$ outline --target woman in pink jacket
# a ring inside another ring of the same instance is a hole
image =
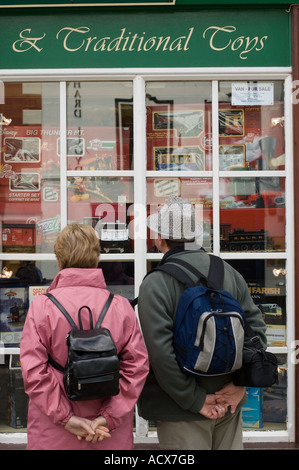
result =
[[[58,363],[65,364],[67,359],[66,337],[71,328],[67,320],[47,296],[43,295],[32,301],[26,319],[21,340],[21,363],[25,389],[29,397],[28,422],[28,450],[52,450],[133,449],[133,417],[134,407],[145,381],[148,371],[148,357],[136,316],[127,299],[116,294],[101,326],[109,329],[117,349],[120,361],[120,393],[113,397],[87,401],[71,401],[67,398],[63,384],[63,374],[51,366],[48,361],[48,353]],[[71,224],[64,229],[58,237],[55,246],[55,252],[60,271],[48,289],[66,309],[76,323],[79,308],[84,305],[88,305],[92,311],[94,325],[109,295],[101,269],[97,269],[100,251],[99,241],[94,230],[88,225]],[[89,328],[89,317],[83,313],[83,328]]]

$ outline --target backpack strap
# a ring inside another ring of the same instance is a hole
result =
[[[65,309],[60,303],[52,294],[48,293],[44,294],[56,305],[66,318],[73,328],[78,330],[78,327]],[[99,328],[108,310],[115,294],[111,293],[110,294],[103,308],[99,318],[96,324],[95,328]],[[88,307],[84,306],[79,309],[79,314],[82,308],[88,308],[90,316],[91,314],[90,310]],[[80,317],[79,316],[80,326],[82,330],[82,326]],[[90,321],[91,329],[92,327],[92,318]]]
[[[210,264],[208,276],[208,280],[209,286],[216,290],[222,290],[223,288],[224,274],[224,264],[222,259],[218,256],[213,255],[209,254],[210,260]]]
[[[48,293],[44,294],[53,302],[62,313],[74,329],[78,330],[78,327],[65,309],[60,303],[52,294]]]
[[[103,308],[99,318],[95,326],[95,328],[99,328],[110,306],[112,302],[114,295],[115,294],[111,293],[110,294]]]
[[[66,318],[74,329],[78,330],[78,328],[68,313],[65,309],[60,303],[52,294],[48,293],[44,294],[56,305]],[[102,322],[104,317],[107,312],[110,305],[113,299],[114,295],[111,292],[103,308],[99,318],[96,324],[95,328],[99,328]],[[58,363],[52,358],[50,354],[48,354],[48,362],[55,368],[61,372],[64,372],[65,368]],[[82,308],[86,308],[85,305],[84,307],[80,307]]]
[[[185,285],[185,288],[193,287],[195,284],[186,272],[182,270],[179,266],[175,265],[181,263],[168,263],[170,264],[160,265],[158,266],[148,273],[149,274],[152,272],[157,271],[161,271],[166,272]]]
[[[217,290],[222,289],[224,274],[224,265],[223,261],[220,257],[213,255],[209,255],[210,259],[210,264],[208,276],[205,276],[193,266],[180,258],[170,258],[164,261],[164,264],[161,264],[147,273],[145,277],[155,271],[164,271],[176,278],[180,282],[184,284],[186,289],[187,288],[195,286],[196,284],[185,271],[181,269],[178,265],[182,266],[194,274],[199,281],[211,288]],[[138,302],[138,296],[129,302],[134,309]]]
[[[50,365],[56,369],[61,372],[64,372],[65,369],[66,368],[62,366],[53,359],[49,353],[48,356],[48,361]]]
[[[81,310],[83,309],[87,309],[89,314],[90,325],[90,329],[93,329],[93,321],[91,309],[87,306],[83,306],[79,309],[78,313],[78,317],[80,329],[83,330],[83,327],[81,317]]]
[[[213,255],[209,255],[210,261],[210,265],[208,275],[204,276],[199,270],[195,269],[193,265],[179,258],[169,258],[169,263],[177,264],[183,266],[196,276],[198,280],[209,287],[213,289],[218,290],[222,289],[223,282],[224,276],[224,265],[223,261],[220,257]],[[164,265],[156,267],[159,270],[163,270]],[[193,283],[187,287],[191,287],[196,284],[193,281],[189,280]],[[188,275],[184,272],[185,278],[186,276],[190,279]],[[172,274],[169,270],[164,270],[171,274]],[[177,279],[180,280],[180,279],[173,274]],[[183,280],[180,281],[186,284]]]
[[[184,284],[186,288],[193,287],[195,284],[192,280],[187,274],[187,273],[178,266],[177,265],[168,263],[170,264],[161,264],[151,270],[145,275],[144,279],[153,272],[158,271],[162,271],[166,272],[171,275],[180,282]],[[138,303],[138,297],[137,297],[130,301],[130,303],[133,309]]]
[[[65,309],[60,303],[52,294],[48,293],[44,294],[52,301],[65,317],[70,324],[73,328],[73,329],[78,330],[78,327]],[[65,368],[66,367],[64,367],[54,360],[50,354],[48,354],[48,361],[50,365],[56,369],[61,372],[64,372]]]

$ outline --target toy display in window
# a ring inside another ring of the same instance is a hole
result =
[[[78,176],[75,176],[73,180],[74,195],[71,198],[72,201],[77,202],[77,201],[89,199],[89,195],[86,191],[86,187],[85,184],[86,178]]]

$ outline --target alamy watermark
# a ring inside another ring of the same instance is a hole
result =
[[[147,220],[149,216],[159,213],[161,208],[154,204],[145,205],[136,203],[127,206],[119,196],[117,204],[104,203],[97,206],[95,211],[94,224],[94,228],[101,240],[101,231],[108,228],[117,230],[122,226],[127,228],[129,240],[144,240],[148,238],[148,232]],[[194,239],[197,244],[202,245],[203,239],[203,204],[193,204],[194,211],[191,215],[191,203],[185,203],[181,205],[175,203],[171,206],[169,211],[160,218],[156,226],[158,230],[152,229],[150,233],[150,239],[154,240],[158,238],[159,234],[166,239],[171,239],[179,241],[183,239],[189,240]]]

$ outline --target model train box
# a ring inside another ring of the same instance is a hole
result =
[[[35,224],[10,224],[2,223],[2,243],[4,252],[36,252],[36,228]]]
[[[262,389],[258,388],[248,387],[246,388],[248,399],[242,409],[243,428],[261,428],[263,425],[262,400]]]
[[[114,251],[117,252],[122,253],[130,249],[128,228],[125,223],[117,223],[116,224],[112,223],[108,223],[103,225],[100,232],[100,240],[101,250],[107,253]]]
[[[0,288],[0,341],[4,344],[9,344],[10,346],[14,344],[19,344],[23,327],[24,326],[25,316],[27,312],[28,291],[27,287],[16,287],[12,285]]]

